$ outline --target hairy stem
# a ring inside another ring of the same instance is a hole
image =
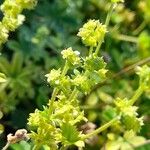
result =
[[[95,54],[98,55],[100,48],[104,39],[103,38],[100,42],[99,40],[98,46],[96,48]]]
[[[69,68],[68,66],[68,62],[66,60],[65,65],[62,72],[62,76],[65,76]]]
[[[118,121],[120,117],[117,117],[113,119],[107,123],[97,129],[92,132],[81,137],[82,140],[84,140],[98,134],[103,131],[105,130],[112,125]]]
[[[69,96],[69,101],[71,101],[76,98],[76,97],[78,93],[78,91],[76,87],[75,87],[70,97]]]
[[[111,5],[108,12],[105,23],[106,27],[110,26],[109,25],[110,19],[113,12],[114,6],[114,4],[111,4]],[[97,48],[96,46],[95,54],[98,55],[98,53],[104,40],[105,39],[101,39],[99,42]]]
[[[50,103],[51,107],[52,106],[59,91],[59,89],[58,88],[54,88],[52,95],[52,96],[49,103]],[[61,74],[62,77],[65,76],[69,68],[68,66],[68,62],[66,60],[65,65],[62,71],[62,76]]]
[[[138,35],[144,28],[146,25],[145,19],[133,32],[134,35]]]
[[[142,94],[144,90],[144,87],[142,85],[140,86],[139,87],[136,91],[132,98],[130,99],[129,104],[132,105],[135,103]]]
[[[89,57],[91,55],[93,51],[93,47],[90,47],[89,53]]]
[[[111,16],[113,12],[114,6],[113,2],[110,7],[109,11],[106,18],[105,25],[108,26],[110,21]]]
[[[138,42],[138,38],[136,37],[126,35],[120,34],[116,35],[113,37],[119,40],[124,41],[125,41],[133,43],[137,43]]]

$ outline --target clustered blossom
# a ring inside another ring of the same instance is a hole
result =
[[[81,54],[77,51],[73,51],[71,47],[70,47],[66,49],[61,52],[63,59],[67,60],[68,63],[72,65],[78,65],[80,63],[80,59],[79,54]]]
[[[136,132],[140,130],[140,129],[143,124],[143,117],[139,118],[138,117],[138,112],[137,114],[138,107],[134,106],[133,107],[130,103],[130,100],[126,99],[127,98],[123,99],[117,98],[114,102],[116,106],[118,112],[120,112],[121,116],[121,121],[124,125],[127,130],[131,130],[136,131]]]
[[[80,28],[79,32],[80,33],[76,34],[82,38],[82,41],[86,46],[95,47],[97,46],[98,42],[103,41],[105,34],[107,31],[106,26],[101,24],[98,20],[90,20],[81,28]]]
[[[58,70],[52,69],[49,74],[44,75],[47,77],[47,81],[50,83],[55,84],[53,83],[57,84],[57,80],[58,82],[61,76],[61,71],[59,68]]]
[[[3,27],[3,25],[0,21],[0,36],[1,34],[0,39],[0,46],[1,44],[6,42],[8,38],[8,31],[4,25]]]
[[[35,4],[36,6],[37,0],[5,0],[3,4],[2,4],[0,8],[4,16],[1,22],[0,23],[0,35],[1,33],[0,41],[0,45],[6,42],[8,38],[8,35],[10,31],[13,31],[21,25],[25,19],[25,16],[21,14],[24,8],[25,9],[30,9],[34,8]]]
[[[115,102],[115,106],[116,105],[118,109],[120,109],[121,112],[126,115],[133,116],[133,115],[137,116],[138,115],[136,111],[137,111],[138,107],[134,106],[132,106],[129,104],[129,100],[125,99],[123,99],[117,98]]]
[[[35,148],[40,148],[44,145],[51,147],[55,150],[59,148],[59,144],[64,147],[68,147],[72,145],[75,145],[79,147],[84,147],[85,137],[88,137],[84,133],[77,130],[77,125],[82,121],[88,121],[84,116],[84,111],[80,110],[79,95],[81,93],[86,94],[90,93],[94,86],[105,81],[107,72],[106,65],[103,58],[98,56],[92,51],[88,56],[84,58],[80,57],[78,51],[73,51],[71,47],[66,49],[61,52],[63,58],[66,62],[63,69],[53,69],[50,73],[46,75],[47,80],[54,89],[52,96],[47,107],[43,107],[45,108],[41,111],[36,109],[35,112],[30,114],[28,121],[28,126],[34,127],[34,131],[29,136],[34,140]],[[117,98],[114,102],[115,108],[113,108],[114,114],[114,120],[112,120],[112,125],[115,120],[122,130],[133,130],[134,132],[138,132],[143,124],[143,117],[139,118],[137,111],[138,107],[132,106],[136,99],[140,96],[139,93],[144,91],[139,88],[135,95],[130,99],[125,99]],[[79,31],[78,36],[80,36],[83,42],[86,46],[95,47],[98,45],[99,41],[103,41],[106,31],[106,27],[97,20],[89,20]],[[140,80],[146,84],[144,85],[148,85],[150,78],[150,69],[148,66],[144,66],[139,68],[137,73],[140,77]],[[119,1],[113,1],[118,3]],[[69,69],[69,73],[67,72]]]
[[[150,83],[150,67],[149,67],[146,65],[142,66],[144,67],[139,67],[139,65],[136,69],[137,71],[138,76],[139,74],[140,80],[140,84],[144,84],[146,86],[144,87],[149,87]]]

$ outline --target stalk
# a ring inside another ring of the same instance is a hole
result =
[[[111,4],[109,11],[106,18],[105,25],[108,26],[110,21],[111,16],[113,12],[113,10],[115,6],[114,4]]]
[[[119,34],[115,36],[116,39],[129,42],[133,43],[137,43],[138,42],[138,38],[133,36],[123,35],[124,34]]]
[[[52,106],[59,91],[59,89],[58,88],[54,88],[52,95],[52,96],[49,103],[50,103],[51,107]],[[65,65],[63,69],[62,74],[61,76],[63,76],[61,77],[65,76],[69,68],[68,66],[68,62],[66,60]]]
[[[115,5],[113,4],[111,4],[111,5],[108,12],[105,23],[106,27],[110,26],[109,25],[110,19],[113,12],[113,10]],[[98,53],[104,40],[104,38],[100,40],[97,47],[95,51],[95,54],[98,55]]]
[[[107,123],[97,129],[90,133],[82,136],[81,139],[84,140],[89,138],[100,133],[105,130],[109,127],[111,126],[118,121],[120,117],[117,117],[113,119]]]
[[[139,86],[139,87],[136,91],[133,97],[130,99],[129,104],[132,105],[135,103],[142,94],[144,90],[144,87],[143,86]]]
[[[133,32],[134,35],[138,35],[145,27],[146,26],[146,22],[144,20]]]

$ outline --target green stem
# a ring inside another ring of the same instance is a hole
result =
[[[89,53],[89,57],[91,55],[93,51],[93,47],[90,47]]]
[[[103,131],[105,130],[112,125],[118,121],[120,117],[117,117],[113,119],[107,123],[97,129],[90,133],[82,136],[81,139],[84,140],[98,134]]]
[[[68,66],[68,62],[66,60],[65,65],[62,72],[62,76],[65,76],[69,68]]]
[[[141,25],[137,27],[133,32],[134,35],[138,35],[144,28],[146,26],[146,22],[144,21],[140,24]]]
[[[78,91],[76,87],[75,87],[70,97],[69,96],[69,101],[73,101],[71,100],[75,99],[76,95],[77,97]]]
[[[105,23],[106,27],[110,26],[109,25],[110,19],[114,8],[114,4],[111,4],[110,8],[107,15]],[[102,44],[104,40],[104,38],[100,40],[97,47],[95,51],[95,55],[98,55],[98,53]]]
[[[52,95],[52,96],[49,103],[50,103],[51,107],[52,106],[59,91],[59,89],[58,88],[54,88]],[[61,76],[63,76],[61,77],[65,76],[69,68],[68,66],[68,62],[66,60],[65,64],[64,68],[63,68]]]
[[[52,106],[54,102],[58,92],[59,92],[59,89],[58,88],[54,88],[52,95],[52,96],[49,103],[50,103],[51,107]]]
[[[113,12],[114,6],[114,4],[111,4],[109,11],[106,18],[105,25],[108,26],[110,21],[111,16]]]
[[[137,43],[138,42],[138,38],[131,36],[120,34],[117,35],[113,37],[119,40],[125,41],[133,43]]]
[[[144,87],[142,85],[140,86],[139,87],[136,91],[133,97],[130,99],[129,104],[132,105],[133,105],[142,94],[144,90]]]
[[[101,39],[103,40],[99,41],[97,48],[96,46],[95,55],[97,56],[99,52],[101,46],[104,39]]]

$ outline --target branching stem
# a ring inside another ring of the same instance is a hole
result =
[[[95,53],[97,55],[98,55],[99,51],[104,40],[103,38],[101,41],[100,40],[96,48]]]
[[[108,26],[110,21],[111,16],[113,12],[114,7],[115,7],[113,3],[112,3],[110,7],[109,11],[106,18],[105,25]]]
[[[93,51],[93,47],[90,47],[89,53],[89,57],[91,55]]]
[[[121,117],[117,117],[113,119],[107,123],[97,129],[90,133],[82,136],[81,139],[84,140],[98,134],[101,132],[105,130],[112,125],[117,122],[120,118]]]
[[[76,97],[78,93],[78,91],[76,87],[75,87],[70,97],[69,96],[69,101],[71,101],[76,98]]]
[[[133,32],[134,35],[138,35],[145,27],[146,26],[146,22],[144,20]]]
[[[129,104],[132,105],[135,103],[142,94],[144,90],[144,87],[142,85],[140,86],[139,87],[136,91],[132,98],[130,100]]]
[[[126,35],[121,34],[115,35],[114,39],[115,38],[119,40],[124,41],[125,41],[133,43],[137,43],[138,42],[138,38],[133,36]]]
[[[52,105],[50,106],[52,106],[59,91],[59,89],[58,88],[54,88],[52,95],[52,96],[49,103]],[[68,62],[66,60],[64,68],[62,72],[62,76],[61,74],[62,77],[65,76],[69,68],[68,66]]]

